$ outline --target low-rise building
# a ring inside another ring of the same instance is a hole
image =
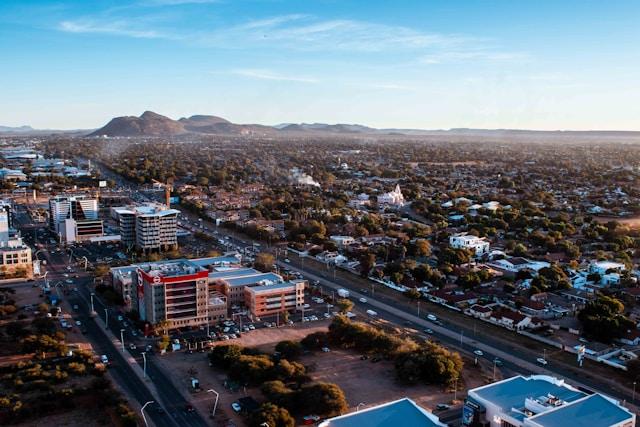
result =
[[[486,239],[464,233],[461,233],[450,236],[449,240],[449,244],[452,248],[461,249],[467,249],[473,251],[476,257],[479,257],[485,254],[489,254],[490,244]]]
[[[358,427],[362,426],[373,427],[387,427],[391,426],[404,427],[446,427],[446,424],[439,421],[438,417],[417,405],[414,401],[408,398],[404,398],[375,406],[325,420],[320,423],[318,427]]]
[[[557,378],[543,375],[537,375],[528,377],[518,376],[469,390],[463,409],[462,425],[468,427],[484,426],[495,427],[560,427],[569,425],[573,427],[634,427],[636,416],[614,400],[597,393],[587,394]]]
[[[297,280],[289,282],[262,286],[244,287],[245,305],[249,310],[252,316],[257,317],[272,315],[286,311],[293,311],[300,310],[304,304],[304,290],[307,282],[303,280]]]

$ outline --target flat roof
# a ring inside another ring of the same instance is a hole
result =
[[[326,420],[321,423],[319,427],[360,427],[364,426],[371,427],[444,427],[446,424],[441,423],[436,416],[432,414],[420,407],[412,400],[408,398],[398,400],[386,403],[370,408]]]
[[[582,399],[547,412],[542,413],[531,418],[528,420],[544,427],[566,427],[569,419],[571,427],[607,427],[615,425],[631,419],[636,416],[629,412],[614,402],[598,394],[594,394]]]
[[[223,279],[236,277],[249,276],[251,275],[264,274],[254,269],[250,268],[240,267],[236,269],[229,269],[221,271],[217,271],[209,272],[209,278],[214,279]]]
[[[247,288],[250,292],[253,292],[258,293],[271,291],[281,289],[293,288],[298,284],[295,282],[286,282],[284,283],[280,283],[255,287],[251,287]]]
[[[568,403],[583,398],[586,394],[567,385],[564,382],[551,377],[539,375],[526,378],[519,376],[478,388],[470,391],[480,398],[491,402],[500,407],[506,412],[514,408],[523,408],[526,398],[535,398],[550,394]]]
[[[281,276],[274,273],[260,273],[252,275],[225,279],[225,281],[231,286],[245,286],[250,284],[254,284],[263,281],[270,281],[276,283],[282,280]]]

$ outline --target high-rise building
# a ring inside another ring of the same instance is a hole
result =
[[[94,237],[102,236],[104,231],[102,221],[98,217],[98,203],[97,199],[80,195],[78,196],[57,196],[49,200],[49,220],[50,228],[60,236],[62,240],[69,242],[82,241],[88,240]]]
[[[167,250],[177,247],[177,219],[180,211],[173,209],[167,209],[165,206],[157,204],[150,204],[142,206],[120,207],[112,208],[112,216],[117,220],[122,243],[126,246],[136,248],[143,251],[160,250]]]

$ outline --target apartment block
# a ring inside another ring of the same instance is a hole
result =
[[[101,237],[104,232],[102,220],[98,218],[98,200],[87,196],[79,195],[74,196],[57,196],[49,200],[49,227],[58,234],[62,240],[68,242],[85,241],[95,237]]]

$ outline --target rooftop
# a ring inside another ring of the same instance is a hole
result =
[[[552,395],[566,402],[572,402],[577,400],[586,396],[586,394],[564,383],[565,382],[552,377],[541,375],[527,377],[517,376],[469,391],[480,398],[491,402],[500,407],[506,412],[514,408],[521,408],[527,398],[536,398],[540,396]]]
[[[624,421],[630,420],[635,416],[615,402],[610,400],[599,394],[593,394],[577,401],[571,404],[562,406],[553,410],[539,414],[529,419],[530,423],[535,426],[554,427],[563,427],[567,425],[567,420],[571,420],[570,425],[573,427],[607,427],[620,424]]]
[[[259,293],[268,292],[276,290],[286,289],[294,287],[298,283],[292,282],[286,282],[284,283],[280,283],[255,287],[251,287],[247,288],[250,292]]]
[[[373,427],[443,427],[446,425],[438,421],[437,417],[420,407],[412,400],[408,398],[398,400],[382,404],[377,406],[329,419],[322,422],[319,427],[358,427],[362,426]]]

